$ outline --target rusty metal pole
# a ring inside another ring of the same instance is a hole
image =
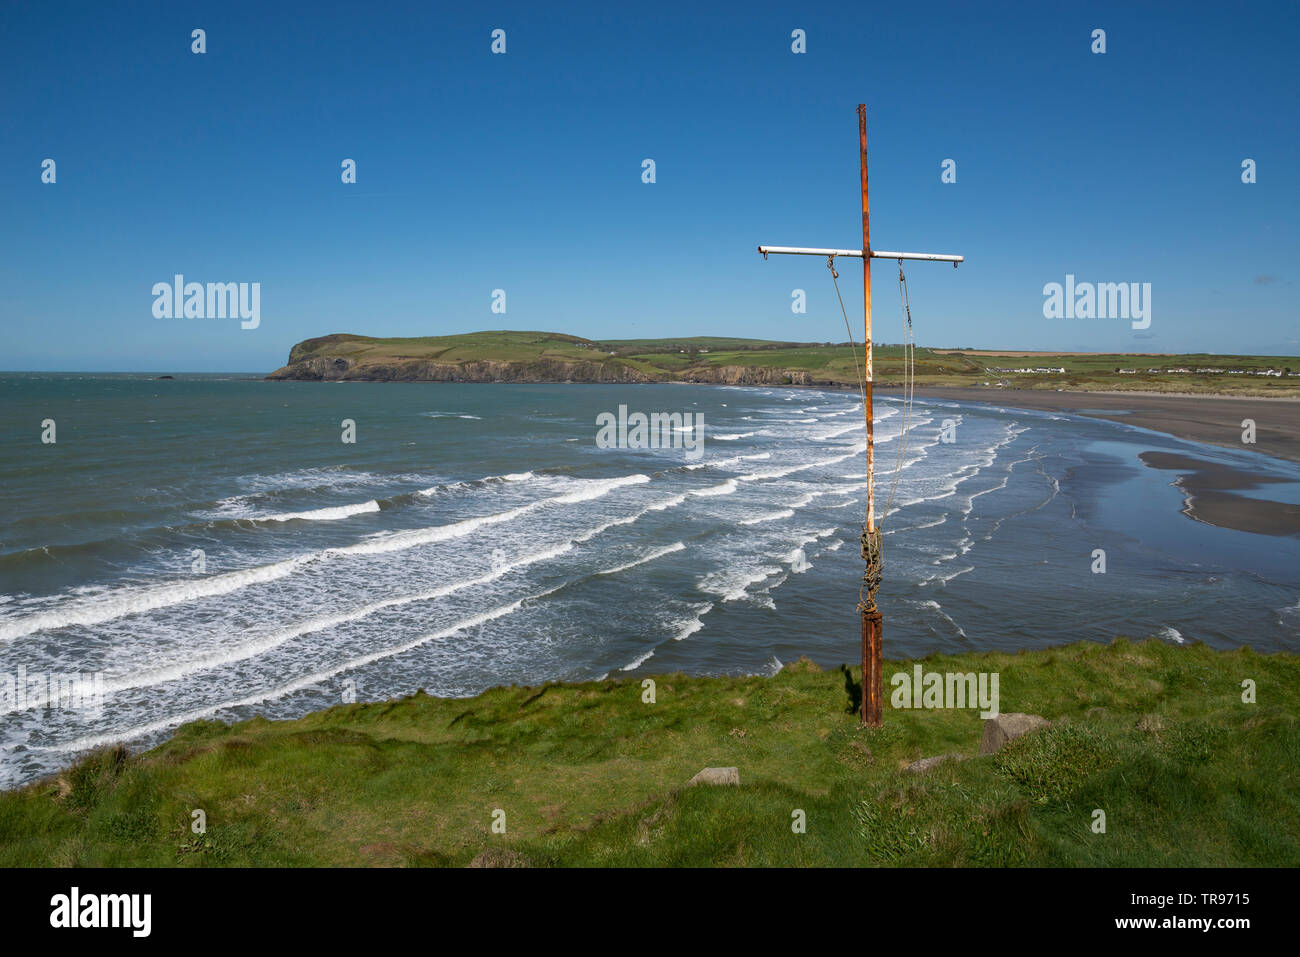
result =
[[[873,349],[871,323],[871,265],[865,104],[858,104],[860,151],[864,309],[865,406],[864,411],[867,434],[867,510],[864,534],[867,543],[875,540],[874,489]],[[882,724],[881,615],[869,589],[864,602],[859,605],[862,629],[862,723],[876,728]]]
[[[863,259],[865,373],[864,378],[864,413],[867,435],[867,469],[868,503],[862,534],[862,553],[865,563],[859,606],[862,632],[862,675],[861,720],[864,725],[879,727],[882,723],[883,700],[882,617],[874,599],[881,581],[882,556],[879,526],[874,511],[874,417],[873,402],[873,349],[871,329],[871,258],[881,258],[949,262],[955,266],[965,259],[960,255],[874,251],[870,246],[866,127],[865,104],[859,104],[860,161],[862,224],[862,248],[858,250],[812,247],[758,246],[758,252],[766,258],[770,254],[813,255],[829,258],[833,264],[834,257],[859,257]]]

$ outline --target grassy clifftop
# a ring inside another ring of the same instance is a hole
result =
[[[390,381],[649,382],[665,378],[661,370],[647,364],[614,355],[594,342],[567,335],[539,332],[492,331],[459,335],[406,338],[379,338],[339,334],[301,341],[291,349],[288,364],[270,375],[270,379]]]
[[[671,381],[852,387],[858,382],[858,368],[849,344],[784,342],[716,337],[697,337],[598,341],[548,332],[487,331],[460,335],[405,338],[383,338],[338,334],[307,340],[292,347],[288,364],[270,375],[272,379],[391,381],[635,382]],[[1266,395],[1300,395],[1300,377],[1286,374],[1300,371],[1300,360],[1292,357],[995,352],[917,348],[915,352],[916,383],[932,386],[1088,390],[1190,391]],[[902,347],[879,344],[875,351],[875,371],[879,384],[901,384],[904,373]],[[1280,375],[1257,374],[1270,369]]]
[[[1300,657],[1122,641],[1024,653],[933,656],[922,662],[926,671],[999,672],[1002,710],[1038,713],[1054,722],[989,756],[976,756],[982,723],[973,710],[896,710],[887,706],[883,729],[862,729],[852,711],[856,671],[820,671],[803,661],[771,678],[657,677],[656,703],[645,703],[639,679],[495,689],[471,699],[437,699],[421,693],[399,700],[337,707],[290,722],[193,723],[147,754],[104,751],[53,779],[0,795],[0,866],[46,865],[173,866],[274,865],[976,865],[1191,866],[1300,864]],[[704,766],[738,766],[740,787],[682,787]],[[917,775],[903,769],[917,758],[951,752],[968,755]],[[1256,682],[1258,704],[1241,702],[1244,679]],[[1106,834],[1091,830],[1095,808],[1107,812]],[[206,814],[206,834],[191,831],[194,810]],[[504,811],[506,833],[492,833],[493,813]],[[806,816],[806,834],[791,829],[796,810]],[[911,665],[886,662],[885,679]]]

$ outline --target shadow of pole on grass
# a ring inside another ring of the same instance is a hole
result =
[[[844,677],[845,689],[850,701],[845,713],[856,714],[860,712],[862,700],[862,686],[860,681],[855,681],[851,669],[846,665],[841,664],[840,669]]]

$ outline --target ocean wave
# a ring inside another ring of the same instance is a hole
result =
[[[692,464],[683,467],[687,471],[694,471],[706,468],[731,469],[745,461],[770,459],[771,453],[765,452],[755,454],[741,455],[723,459]]]
[[[655,654],[655,649],[651,648],[648,652],[634,660],[628,664],[619,669],[624,672],[631,671],[643,664]]]
[[[1176,628],[1167,625],[1161,627],[1156,633],[1156,637],[1169,641],[1179,645],[1184,644],[1186,640],[1180,631]]]
[[[355,544],[328,550],[332,555],[376,554],[406,549],[467,536],[481,528],[513,520],[550,506],[582,503],[599,498],[625,486],[650,482],[649,475],[637,474],[612,479],[586,480],[586,484],[573,491],[492,514],[465,519],[445,525],[395,532],[381,533]]]
[[[486,485],[505,483],[517,483],[537,480],[541,477],[531,470],[526,472],[485,476],[479,479],[470,481],[457,481],[433,486],[420,490],[416,494],[423,496],[430,497],[449,491],[460,491]]]
[[[723,602],[737,601],[748,597],[748,588],[780,572],[781,568],[770,566],[763,566],[755,569],[728,569],[703,576],[697,581],[696,586],[698,590],[719,596]]]
[[[598,575],[612,575],[648,563],[664,556],[685,550],[686,545],[679,541],[670,545],[655,550],[636,560],[607,569],[595,573]]]
[[[191,674],[224,666],[266,653],[296,638],[366,618],[385,609],[442,598],[470,588],[497,580],[519,569],[557,558],[572,551],[575,543],[565,543],[501,565],[484,574],[450,583],[428,591],[376,601],[357,608],[312,619],[279,629],[205,657],[190,658],[172,665],[105,680],[104,689],[106,693],[151,686],[181,679]]]
[[[647,475],[639,474],[591,481],[576,490],[493,514],[466,519],[446,525],[375,535],[353,545],[331,548],[265,565],[204,578],[155,586],[126,586],[87,602],[71,599],[50,610],[30,615],[0,620],[0,640],[9,640],[40,631],[75,625],[92,625],[143,612],[204,598],[226,594],[248,586],[276,580],[295,573],[313,562],[351,555],[370,555],[406,549],[466,536],[483,527],[509,521],[550,506],[582,503],[598,498],[624,486],[651,481]]]
[[[380,503],[374,499],[363,503],[322,508],[299,512],[281,513],[262,516],[256,515],[248,516],[245,521],[263,522],[312,521],[332,521],[344,519],[360,514],[374,513],[380,511]]]
[[[74,599],[50,610],[11,619],[0,620],[0,640],[12,640],[38,631],[55,629],[75,625],[94,625],[122,617],[194,600],[226,594],[251,585],[274,581],[295,573],[311,562],[319,559],[321,555],[306,555],[252,568],[158,586],[129,586],[104,593],[91,601]]]
[[[858,455],[865,451],[866,447],[864,443],[844,455],[782,468],[747,474],[739,477],[740,481],[760,481],[780,478],[803,471],[832,465]]]
[[[241,698],[218,703],[132,727],[87,736],[67,742],[39,748],[68,753],[77,753],[116,742],[132,740],[154,734],[234,708],[245,707],[277,699],[314,686],[340,674],[407,652],[430,642],[444,639],[511,614],[523,607],[525,603],[544,597],[557,589],[552,588],[462,620],[440,631],[425,635],[391,648],[379,650],[344,662],[336,666],[309,674],[277,687]]]
[[[672,640],[680,641],[699,631],[704,627],[703,618],[713,610],[714,606],[712,602],[706,602],[693,608],[694,616],[690,618],[680,620],[676,624],[676,631]]]
[[[730,494],[736,492],[738,488],[737,479],[731,478],[720,484],[701,489],[697,489],[691,490],[690,494],[703,497],[711,497]]]
[[[939,602],[935,600],[930,599],[914,603],[922,607],[928,608],[934,612],[948,623],[962,639],[968,638],[966,634],[953,618],[945,612]]]
[[[583,543],[611,528],[635,523],[649,513],[664,511],[676,507],[686,501],[686,494],[678,494],[645,507],[632,515],[606,522],[594,528],[573,540],[578,543]]]

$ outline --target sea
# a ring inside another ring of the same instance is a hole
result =
[[[769,674],[804,654],[827,668],[859,660],[860,532],[865,510],[865,432],[860,397],[853,392],[684,385],[556,385],[268,382],[251,375],[134,375],[30,373],[0,375],[0,786],[14,786],[65,767],[85,750],[118,742],[145,748],[195,719],[290,718],[333,705],[413,694],[469,696],[498,685],[688,674]],[[887,659],[983,649],[1032,649],[1125,636],[1269,652],[1300,649],[1300,540],[1220,529],[1188,518],[1173,473],[1144,467],[1139,452],[1176,452],[1300,482],[1300,465],[1086,417],[929,398],[906,405],[895,395],[878,398],[875,455],[884,547],[884,646]],[[598,442],[600,416],[616,416],[681,413],[680,441],[641,449]]]

